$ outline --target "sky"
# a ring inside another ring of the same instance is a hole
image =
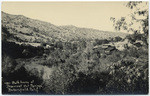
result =
[[[64,2],[23,2],[17,2],[3,1],[2,4],[2,11],[6,12],[6,13],[18,15],[23,15],[33,19],[36,19],[44,21],[49,22],[56,25],[73,25],[78,27],[82,27],[91,28],[97,29],[105,31],[111,31],[115,32],[113,25],[114,24],[110,21],[110,17],[120,18],[122,16],[126,16],[130,11],[125,5],[126,2],[121,1],[111,2],[113,1],[106,2],[102,1],[88,2]]]

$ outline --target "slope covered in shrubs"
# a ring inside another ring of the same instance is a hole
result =
[[[74,27],[66,26],[57,26],[50,23],[38,20],[33,19],[20,15],[13,15],[3,12],[2,13],[2,33],[3,39],[11,41],[22,42],[26,42],[35,43],[46,42],[54,40],[58,41],[59,40],[64,41],[77,40],[82,38],[83,39],[97,39],[95,38],[102,39],[106,39],[110,37],[115,37],[117,36],[124,37],[128,34],[122,33],[118,33],[103,31],[87,28],[81,28],[73,26]]]
[[[144,36],[144,34],[134,34],[126,36],[126,38],[124,34],[118,36],[117,33],[106,32],[93,29],[85,28],[80,28],[73,26],[56,26],[52,24],[28,18],[23,16],[17,15],[12,15],[2,12],[2,74],[3,94],[7,94],[9,93],[6,87],[5,82],[15,80],[35,80],[35,84],[41,84],[43,88],[38,91],[42,94],[147,94],[148,92],[148,44],[147,40]],[[34,91],[33,94],[39,94]]]
[[[33,47],[35,51],[32,51],[32,47],[27,47],[30,54],[35,54],[30,56],[32,57],[24,55],[21,53],[23,50],[18,53],[23,55],[17,55],[18,57],[11,56],[10,55],[11,59],[7,58],[3,58],[3,72],[4,76],[7,71],[11,66],[11,70],[7,76],[9,77],[16,72],[21,68],[25,68],[24,69],[28,78],[32,77],[32,79],[36,78],[41,82],[37,82],[43,85],[42,92],[45,92],[47,94],[147,94],[148,92],[148,50],[147,46],[143,43],[140,47],[135,45],[126,47],[124,50],[120,51],[113,45],[110,43],[121,42],[125,40],[121,39],[118,39],[122,41],[101,40],[95,39],[97,40],[91,41],[82,39],[77,42],[66,42],[56,41],[52,43],[45,43],[50,45],[55,48],[51,48],[45,49],[43,44],[41,47],[42,53],[38,53],[38,47]],[[46,72],[52,72],[49,75],[49,79],[44,79],[40,78],[43,77]],[[17,45],[13,44],[19,47],[20,51],[22,47],[25,50],[26,46]],[[4,51],[3,47],[3,53],[9,55],[11,54]],[[38,68],[39,66],[43,66],[43,70]],[[45,73],[39,73],[38,70],[40,70]],[[3,46],[8,44],[3,42]],[[32,67],[34,69],[31,73]],[[9,61],[10,65],[7,65]],[[5,81],[5,75],[3,81]],[[16,68],[17,67],[20,65],[20,67]],[[8,50],[12,50],[12,48]],[[37,63],[37,66],[33,66],[36,65]],[[26,58],[25,57],[30,57]]]

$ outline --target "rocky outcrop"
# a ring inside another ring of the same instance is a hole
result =
[[[132,46],[134,45],[130,43],[128,39],[125,39],[125,40],[118,42],[114,42],[111,44],[115,46],[117,50],[122,51],[127,48]]]

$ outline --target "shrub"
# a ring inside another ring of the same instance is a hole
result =
[[[119,61],[122,57],[121,56],[121,52],[119,50],[118,52],[116,51],[114,52],[110,55],[106,56],[106,59],[110,62],[115,62]]]
[[[2,60],[2,73],[3,77],[7,76],[14,71],[17,64],[15,60],[6,55],[3,55]]]
[[[74,70],[70,70],[70,67],[69,69],[66,67],[62,65],[62,66],[57,68],[53,73],[51,77],[51,79],[45,81],[44,84],[44,89],[47,93],[52,94],[68,94],[69,89],[70,91],[69,85],[71,85],[73,81],[74,81],[76,77],[73,73],[72,71]]]
[[[121,41],[122,39],[122,38],[118,36],[119,37],[116,37],[112,40],[115,42]]]

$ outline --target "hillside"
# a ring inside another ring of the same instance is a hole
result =
[[[52,39],[65,41],[72,40],[78,40],[80,38],[86,39],[106,39],[110,37],[115,37],[117,36],[124,37],[128,34],[122,33],[118,33],[102,31],[94,29],[88,28],[81,28],[73,26],[67,25],[69,26],[57,26],[50,23],[41,21],[39,20],[31,19],[27,17],[20,15],[14,15],[8,14],[4,12],[2,12],[2,34],[3,40],[6,39],[9,41],[24,42],[36,43],[45,42]]]
[[[68,95],[73,94],[79,95],[92,94],[92,95],[103,94],[148,94],[148,45],[142,41],[143,34],[134,34],[126,36],[128,34],[100,31],[95,29],[87,28],[81,28],[74,26],[70,25],[64,26],[57,26],[50,23],[28,18],[24,16],[20,15],[12,15],[2,12],[2,93],[5,94],[46,94]],[[24,91],[24,85],[20,85],[12,84],[12,80],[13,82],[24,81],[36,86],[26,86]],[[92,39],[96,40],[88,41]]]
[[[124,37],[127,35],[127,34],[119,32],[115,33],[116,32],[103,31],[91,28],[85,28],[77,27],[72,25],[68,25],[66,26],[59,26],[62,28],[68,31],[73,33],[74,35],[79,37],[79,38],[83,37],[81,38],[92,39],[108,39],[109,37],[113,37],[112,38],[117,36]]]

